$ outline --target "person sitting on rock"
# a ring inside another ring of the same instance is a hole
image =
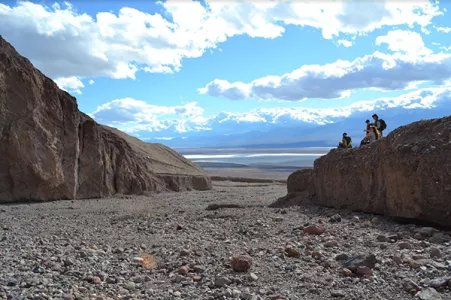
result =
[[[348,136],[347,133],[343,133],[343,135],[342,142],[339,143],[338,148],[352,148],[352,141],[351,137]]]
[[[369,132],[370,127],[371,125],[370,120],[367,120],[365,121],[366,125],[366,129],[363,131],[366,132],[367,135]]]
[[[372,143],[377,140],[378,136],[377,135],[376,128],[374,125],[370,125],[368,131],[367,135],[364,138],[361,142],[360,146],[365,145]]]

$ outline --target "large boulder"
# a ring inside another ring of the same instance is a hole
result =
[[[327,206],[389,215],[395,217],[414,219],[431,222],[451,227],[451,116],[446,118],[419,121],[399,128],[391,133],[386,137],[370,145],[352,149],[333,149],[327,154],[315,160],[312,179],[316,201],[320,204]]]
[[[148,144],[110,127],[99,125],[88,116],[79,111],[75,98],[58,88],[55,83],[33,67],[29,60],[19,55],[13,47],[0,36],[0,202],[31,201],[106,197],[117,193],[124,194],[139,194],[146,192],[172,190],[177,191],[193,189],[205,190],[211,188],[211,181],[206,172],[174,151],[160,144]]]

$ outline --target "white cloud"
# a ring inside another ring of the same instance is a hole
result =
[[[221,96],[234,100],[254,99],[261,100],[272,100],[301,101],[307,98],[336,99],[348,96],[350,91],[358,89],[400,90],[412,88],[416,82],[430,82],[438,84],[451,77],[451,54],[440,53],[423,56],[404,55],[399,53],[392,55],[383,54],[379,52],[350,61],[339,60],[333,63],[324,65],[305,65],[289,73],[278,76],[269,76],[254,80],[249,83],[237,82],[231,83],[227,81],[217,79],[212,81],[202,88],[198,89],[199,93],[214,96]]]
[[[95,81],[91,79],[89,82],[90,85],[92,85],[96,82]]]
[[[424,88],[396,97],[379,99],[368,101],[360,101],[344,107],[334,108],[307,108],[303,107],[283,108],[262,108],[243,113],[222,112],[217,115],[209,117],[205,116],[203,109],[194,102],[189,103],[184,106],[157,106],[129,98],[112,101],[101,106],[92,114],[98,122],[113,124],[118,128],[134,135],[138,134],[145,138],[163,138],[195,135],[199,133],[215,135],[240,133],[255,130],[266,130],[274,128],[289,126],[299,126],[300,131],[311,126],[330,124],[362,114],[367,118],[370,113],[375,111],[387,113],[391,111],[393,117],[410,109],[420,109],[425,110],[440,106],[446,114],[446,109],[451,112],[451,85],[438,88]]]
[[[353,45],[352,41],[341,39],[336,42],[340,45],[342,45],[347,48],[352,46]]]
[[[385,36],[381,36],[377,37],[375,41],[376,45],[387,44],[388,49],[395,52],[402,52],[407,54],[416,55],[427,55],[432,53],[431,49],[426,48],[422,38],[420,34],[416,32],[409,31],[403,30],[396,30],[390,31]]]
[[[135,78],[138,71],[168,73],[177,72],[182,68],[182,59],[200,57],[207,49],[216,48],[218,44],[235,35],[247,35],[251,37],[274,38],[281,36],[285,30],[283,25],[309,26],[320,29],[324,37],[328,39],[343,34],[351,35],[368,33],[382,27],[406,24],[410,26],[417,25],[424,27],[429,25],[435,16],[442,14],[437,5],[425,0],[420,0],[408,2],[384,1],[361,3],[357,1],[333,2],[324,1],[305,3],[296,2],[292,3],[268,1],[248,2],[215,1],[207,0],[205,7],[197,1],[185,2],[172,0],[158,3],[164,9],[162,14],[151,14],[127,7],[121,8],[117,14],[110,12],[101,12],[93,16],[79,12],[66,1],[64,6],[56,4],[51,7],[25,1],[21,1],[15,6],[0,4],[0,33],[47,75],[53,78],[90,77],[104,76],[118,79],[125,78]],[[349,44],[343,41],[344,46]]]
[[[450,33],[451,31],[451,27],[436,27],[436,30],[440,32],[446,33]]]
[[[59,88],[69,92],[78,94],[82,94],[81,89],[85,87],[81,80],[76,77],[67,77],[65,78],[58,78],[54,79],[55,83],[59,86]]]
[[[193,122],[200,122],[203,120],[202,116],[204,112],[203,108],[199,107],[196,102],[191,102],[181,106],[162,106],[150,104],[144,101],[130,98],[124,98],[111,101],[97,107],[96,111],[89,115],[97,121],[104,124],[110,124],[116,126],[127,124],[128,128],[127,132],[131,132],[137,129],[145,128],[151,131],[167,129],[168,125],[167,118],[173,116],[179,121],[190,120]],[[178,131],[183,131],[183,122],[177,123]]]

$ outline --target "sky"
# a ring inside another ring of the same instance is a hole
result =
[[[2,1],[0,5],[0,34],[39,69],[76,98],[80,109],[100,123],[115,127],[145,140],[168,140],[175,137],[184,138],[202,133],[228,134],[289,125],[306,129],[314,125],[324,125],[368,111],[368,119],[376,109],[381,116],[386,108],[404,110],[426,110],[441,105],[450,106],[451,76],[451,1],[411,1],[249,1],[135,1],[79,0],[70,2],[40,1]]]

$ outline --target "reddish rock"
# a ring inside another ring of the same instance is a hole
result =
[[[231,261],[231,265],[232,269],[236,272],[245,272],[249,270],[252,265],[252,257],[251,257],[248,255],[236,255],[238,256],[234,256]]]
[[[185,275],[189,273],[189,268],[187,266],[183,266],[179,268],[178,273],[181,275]]]
[[[372,275],[372,271],[369,267],[365,266],[359,266],[356,271],[356,274],[360,276],[370,276]]]
[[[99,277],[95,276],[92,278],[92,283],[95,284],[101,284],[101,279]]]
[[[286,256],[294,258],[299,258],[301,255],[300,251],[298,249],[291,247],[287,247],[286,246],[285,251]]]
[[[75,98],[66,92],[59,89],[53,81],[34,68],[29,60],[19,55],[10,44],[0,36],[0,106],[0,202],[37,201],[109,197],[115,194],[140,194],[157,191],[197,189],[202,190],[211,189],[211,181],[206,172],[168,147],[158,144],[145,143],[116,129],[98,124],[87,115],[79,111]]]
[[[308,226],[303,228],[303,231],[308,234],[313,235],[320,235],[324,233],[326,228],[314,225],[310,225]]]
[[[345,276],[349,277],[353,275],[353,272],[350,270],[346,268],[345,268],[343,269],[342,270],[342,274]]]

